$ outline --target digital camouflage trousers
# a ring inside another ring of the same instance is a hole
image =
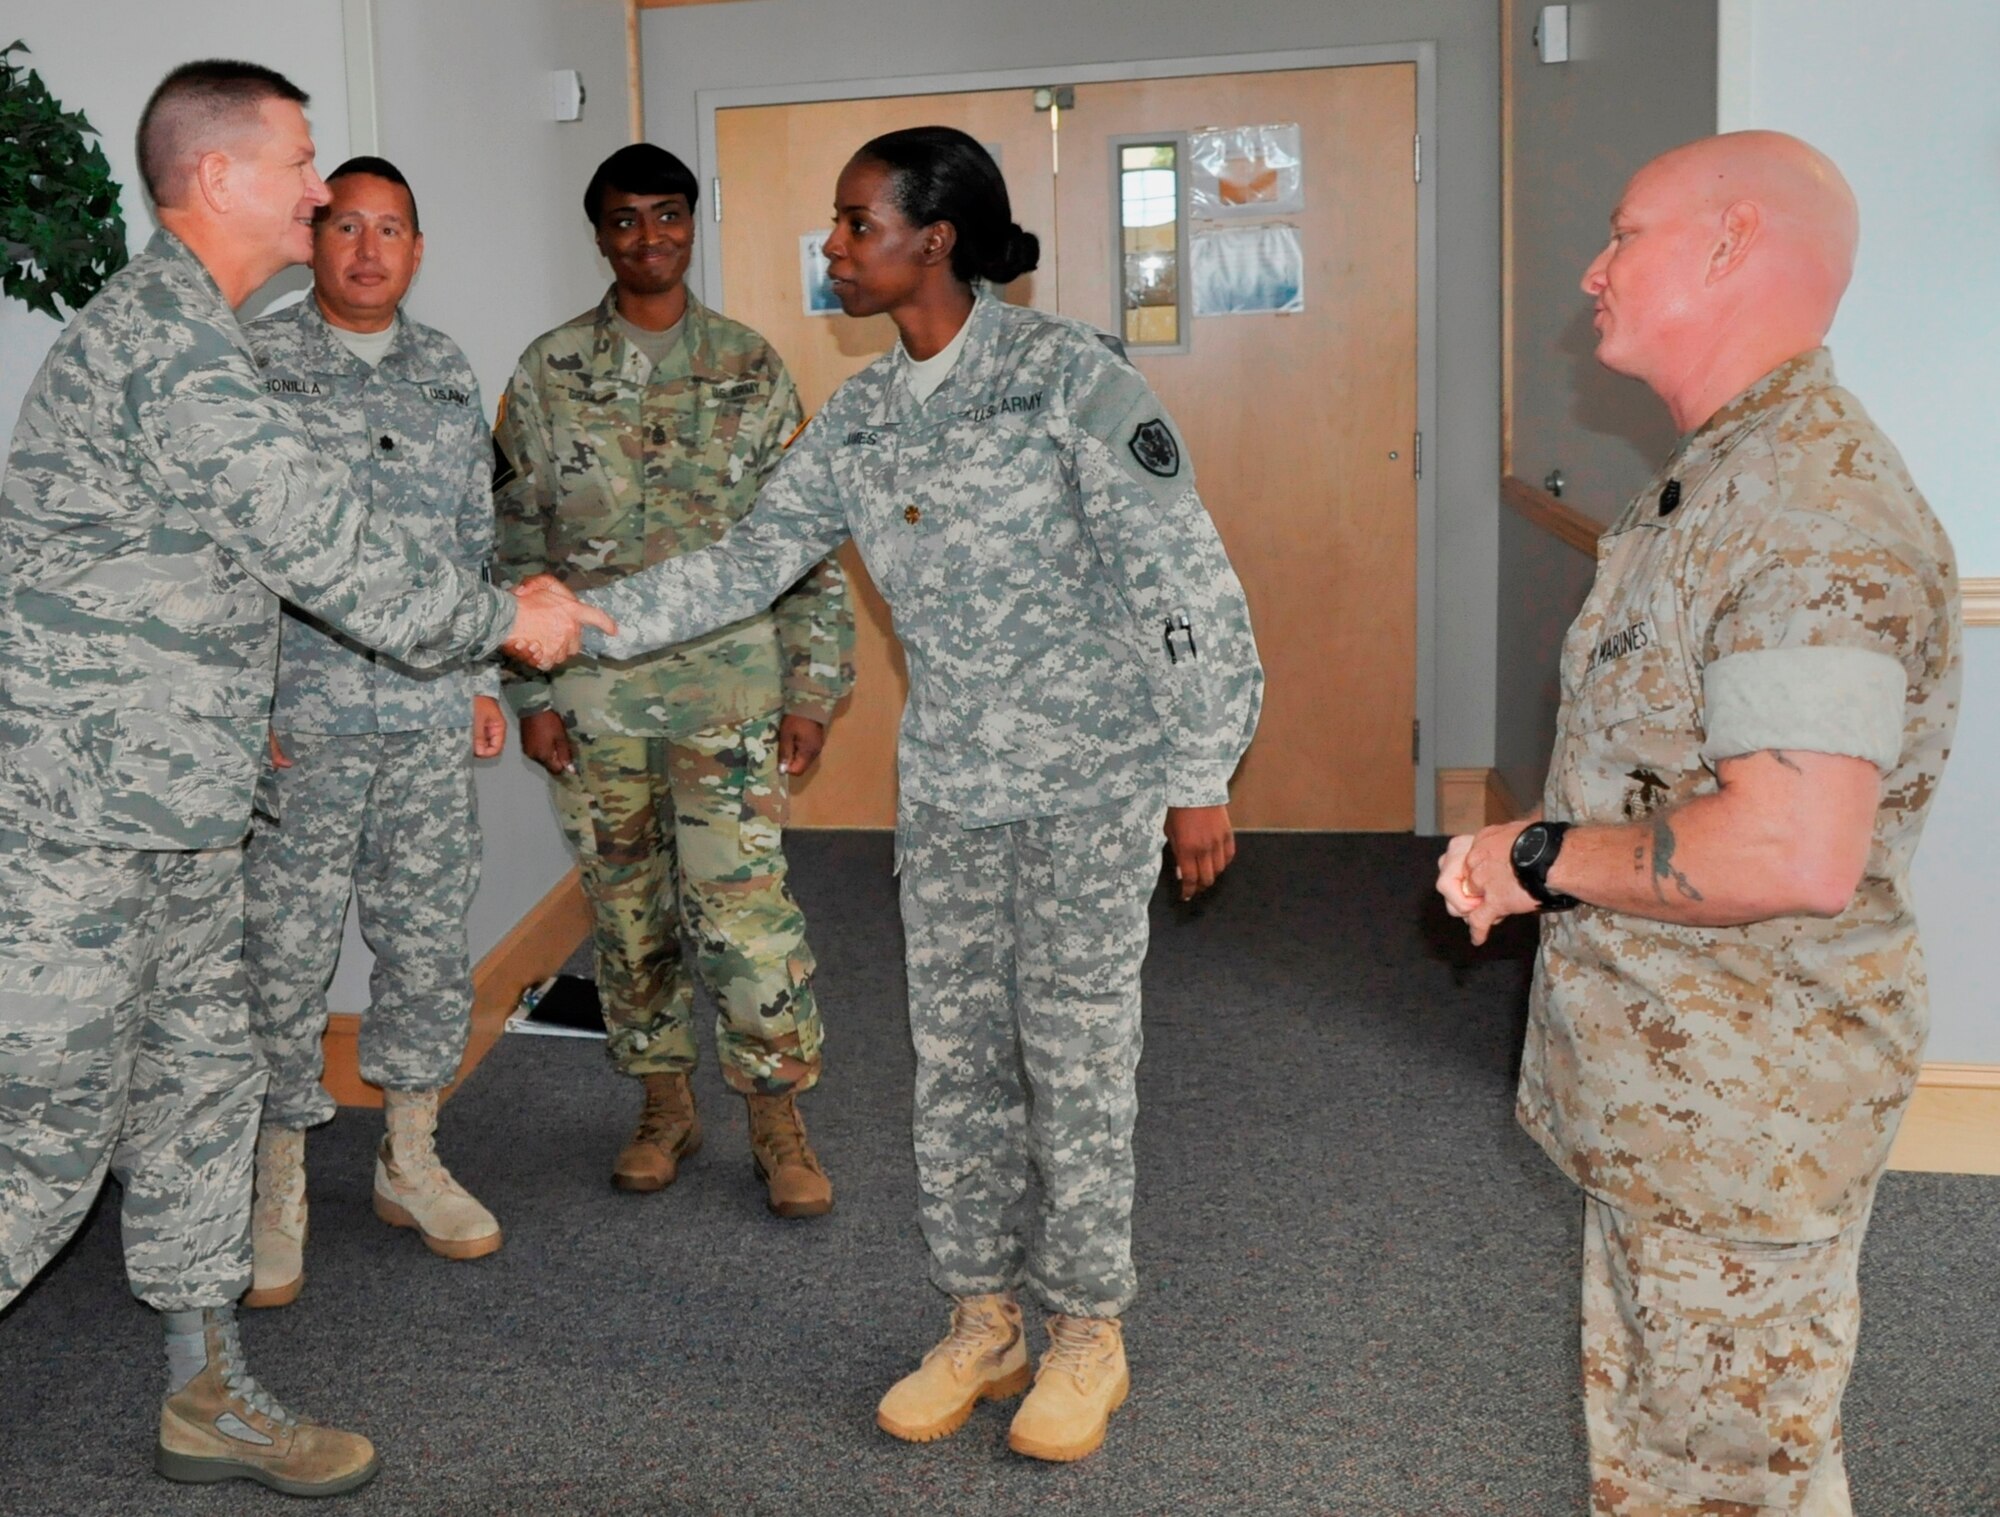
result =
[[[718,726],[681,738],[571,735],[576,773],[557,782],[557,809],[579,860],[583,888],[592,909],[599,991],[612,1060],[628,1075],[691,1071],[697,1062],[692,980],[682,957],[683,931],[695,946],[695,970],[717,1004],[716,1051],[725,1081],[739,1092],[773,1094],[810,1089],[819,1077],[823,1031],[812,984],[815,962],[805,937],[805,920],[788,887],[782,832],[789,814],[788,780],[778,766],[776,716]]]
[[[905,801],[898,829],[898,862],[916,1076],[913,1139],[920,1186],[920,1221],[930,1251],[932,1283],[954,1297],[1000,1291],[1023,1281],[1049,1309],[1068,1315],[1118,1317],[1137,1293],[1130,1239],[1134,1184],[1132,1137],[1137,1114],[1136,1071],[1142,1047],[1140,974],[1148,943],[1148,904],[1161,872],[1163,803],[1150,793],[1075,812],[970,830],[945,811]],[[1030,1194],[1030,1170],[1039,1180],[1039,1204]]]
[[[1856,1274],[1866,1218],[1826,1241],[1779,1245],[1724,1242],[1631,1216],[1586,1197],[1582,1328],[1585,1407],[1591,1452],[1593,1517],[1754,1517],[1773,1512],[1799,1517],[1852,1517],[1842,1452],[1839,1407],[1853,1361],[1860,1313]]]
[[[454,1079],[467,1042],[472,998],[465,918],[479,874],[480,846],[467,727],[385,734],[283,734],[291,767],[266,770],[247,852],[245,957],[256,1037],[272,1072],[265,1113],[275,1124],[303,1129],[331,1119],[337,1104],[321,1084],[328,987],[337,964],[351,889],[363,938],[373,954],[369,1007],[361,1022],[357,1061],[362,1078],[385,1089],[428,1091]]]
[[[160,1311],[219,1306],[233,1301],[248,1287],[252,1154],[266,1076],[252,1038],[241,962],[242,848],[175,852],[65,846],[0,827],[0,1094],[0,1308],[13,1299],[78,1229],[108,1172],[121,1181],[123,1240],[133,1292]]]

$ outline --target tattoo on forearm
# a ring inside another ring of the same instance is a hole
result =
[[[1804,773],[1799,765],[1792,761],[1783,750],[1769,750],[1774,758],[1779,764],[1798,775]]]
[[[1668,901],[1666,884],[1670,880],[1683,899],[1698,902],[1705,899],[1684,872],[1674,866],[1673,860],[1677,842],[1667,814],[1655,815],[1650,824],[1653,887],[1656,899],[1664,904]]]

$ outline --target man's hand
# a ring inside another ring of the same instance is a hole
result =
[[[1538,904],[1521,886],[1512,869],[1511,850],[1515,839],[1528,824],[1527,819],[1485,828],[1476,834],[1453,837],[1439,862],[1437,889],[1452,916],[1468,921],[1473,945],[1483,945],[1497,923],[1513,915],[1537,912]]]
[[[1227,805],[1200,807],[1168,807],[1166,814],[1165,832],[1172,852],[1180,899],[1184,901],[1211,887],[1233,859],[1236,850]]]
[[[268,734],[270,758],[274,768],[280,769],[292,767],[293,762],[283,751],[275,728],[270,728]]]
[[[816,761],[825,743],[826,725],[814,719],[794,714],[785,714],[781,720],[778,733],[779,759],[781,769],[788,775],[796,776],[804,774]]]
[[[472,740],[474,757],[489,758],[498,755],[504,747],[506,724],[499,702],[491,696],[475,695],[473,702]]]
[[[574,773],[574,756],[562,716],[553,709],[520,716],[519,723],[522,750],[527,757],[543,766],[550,774],[557,777]]]
[[[578,601],[574,594],[551,575],[535,575],[512,589],[519,603],[515,621],[500,649],[508,655],[542,669],[550,669],[574,656],[581,648],[583,628],[591,626],[608,635],[616,632],[616,623],[604,612]]]

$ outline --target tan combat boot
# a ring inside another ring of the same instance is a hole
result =
[[[926,1354],[919,1368],[896,1383],[878,1404],[877,1423],[885,1431],[905,1441],[926,1442],[946,1437],[964,1425],[979,1400],[1012,1397],[1028,1387],[1030,1372],[1020,1309],[1010,1294],[989,1294],[956,1299],[950,1334]]]
[[[416,1229],[431,1252],[450,1259],[469,1260],[492,1254],[502,1246],[502,1230],[491,1213],[464,1190],[439,1161],[434,1142],[440,1092],[433,1090],[409,1092],[386,1090],[385,1113],[388,1129],[377,1157],[373,1201],[377,1216],[394,1226]]]
[[[1109,1416],[1124,1403],[1130,1386],[1119,1320],[1053,1315],[1046,1321],[1051,1343],[1035,1376],[1035,1384],[1014,1418],[1007,1441],[1014,1451],[1043,1460],[1066,1462],[1081,1459],[1098,1449],[1104,1440]]]
[[[833,1208],[832,1186],[808,1142],[793,1095],[745,1095],[749,1113],[749,1139],[756,1170],[767,1187],[769,1209],[780,1217],[797,1218],[823,1215]]]
[[[260,1127],[256,1144],[255,1197],[252,1213],[253,1283],[242,1304],[251,1308],[274,1308],[291,1304],[301,1292],[303,1281],[302,1253],[307,1233],[307,1210],[304,1162],[305,1134],[303,1130],[283,1128],[266,1120]]]
[[[375,1476],[378,1466],[374,1449],[365,1437],[298,1420],[257,1383],[247,1369],[232,1308],[170,1314],[170,1362],[175,1354],[173,1320],[184,1316],[200,1322],[200,1347],[207,1359],[200,1371],[171,1391],[163,1403],[155,1461],[156,1472],[177,1482],[210,1483],[239,1478],[253,1480],[286,1494],[307,1497],[331,1496],[357,1488]]]
[[[617,1188],[642,1192],[658,1191],[676,1180],[680,1159],[700,1151],[702,1134],[688,1077],[686,1073],[655,1073],[644,1075],[644,1103],[634,1135],[617,1157],[611,1181]]]

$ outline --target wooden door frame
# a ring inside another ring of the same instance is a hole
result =
[[[725,309],[721,241],[714,231],[725,206],[713,180],[718,166],[716,113],[734,108],[1113,82],[1408,63],[1416,70],[1416,123],[1420,140],[1429,148],[1417,184],[1417,424],[1429,456],[1438,457],[1437,219],[1435,153],[1437,141],[1436,45],[1428,40],[1397,43],[1042,67],[870,79],[745,86],[696,91],[698,174],[710,177],[708,232],[698,243],[701,295],[713,305]],[[1434,466],[1417,477],[1415,679],[1414,712],[1429,740],[1422,743],[1412,772],[1414,831],[1422,836],[1436,831],[1437,639],[1437,470]]]

